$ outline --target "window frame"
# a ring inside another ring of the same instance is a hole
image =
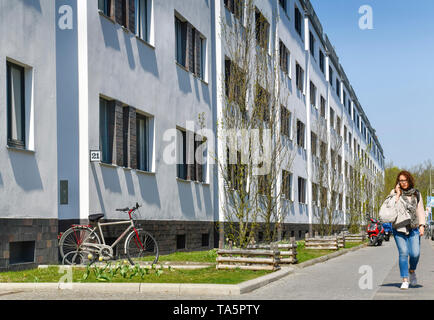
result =
[[[302,177],[299,176],[298,179],[298,202],[301,204],[307,204],[307,194],[306,196],[307,190],[306,191],[307,186],[306,179]]]
[[[26,147],[26,119],[25,115],[26,111],[25,88],[25,69],[24,67],[10,61],[7,61],[6,76],[7,91],[6,94],[7,105],[6,109],[7,117],[7,145],[14,148],[25,149]],[[11,93],[12,89],[11,76],[12,68],[16,69],[20,74],[20,96],[21,104],[20,108],[21,113],[20,117],[21,127],[20,133],[22,138],[21,140],[12,138],[12,100]]]
[[[284,199],[286,200],[293,201],[293,175],[291,172],[286,170],[282,170],[282,194]]]
[[[135,14],[136,24],[136,36],[148,43],[150,43],[150,21],[147,20],[150,18],[149,9],[150,11],[150,6],[152,6],[151,0],[135,0],[135,10],[136,16]],[[144,12],[141,9],[141,5],[144,1],[145,5]],[[144,13],[145,16],[145,24],[143,24],[142,18],[143,18],[142,14]],[[144,33],[144,37],[143,35],[142,33]]]
[[[114,1],[112,0],[98,0],[98,10],[108,17],[112,16],[111,15],[111,1]],[[101,8],[101,3],[103,6],[103,8]]]
[[[302,36],[302,19],[303,17],[301,12],[299,8],[298,8],[296,4],[294,7],[294,26],[297,33],[301,38]]]
[[[304,70],[298,62],[296,62],[296,86],[304,95]]]
[[[306,148],[305,144],[306,136],[306,127],[304,123],[299,119],[297,119],[297,124],[296,122],[297,128],[297,144],[298,146],[303,148],[304,149]],[[302,131],[302,135],[300,138],[300,131]],[[300,123],[300,127],[299,125]]]
[[[111,147],[110,131],[111,122],[115,120],[111,115],[113,112],[112,108],[115,108],[110,104],[111,100],[106,99],[102,97],[99,97],[99,148],[101,152],[101,162],[108,164],[113,164],[113,148]],[[104,101],[104,105],[101,104],[102,101]],[[105,109],[103,114],[102,109]],[[104,115],[104,119],[102,118]]]
[[[150,152],[149,148],[150,144],[149,138],[150,138],[150,131],[149,117],[142,114],[136,112],[136,145],[137,169],[141,171],[150,172]],[[141,129],[139,125],[139,121],[143,121],[144,125],[144,141],[141,141],[139,131]],[[144,155],[145,160],[144,167],[141,166],[141,161],[140,150],[143,146],[145,157]]]

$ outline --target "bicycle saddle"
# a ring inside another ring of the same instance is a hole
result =
[[[102,213],[98,213],[100,214],[93,214],[89,215],[89,218],[88,216],[89,221],[94,222],[98,221],[99,220],[104,217],[104,214]]]

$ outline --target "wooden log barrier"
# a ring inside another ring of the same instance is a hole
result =
[[[279,262],[280,264],[280,252],[277,250],[268,250],[246,249],[234,249],[230,250],[217,250],[217,269],[233,269],[238,268],[248,270],[267,270],[274,271],[280,269]]]

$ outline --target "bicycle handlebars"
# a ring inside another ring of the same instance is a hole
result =
[[[126,207],[127,208],[117,209],[115,210],[117,211],[123,212],[127,212],[131,211],[136,210],[140,207],[141,207],[136,201],[136,205],[134,207],[130,208]]]

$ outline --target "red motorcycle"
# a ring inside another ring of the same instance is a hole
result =
[[[369,239],[369,245],[372,246],[381,246],[382,243],[384,239],[385,233],[384,229],[382,225],[377,219],[371,218],[370,219],[370,223],[367,227],[367,232]]]

